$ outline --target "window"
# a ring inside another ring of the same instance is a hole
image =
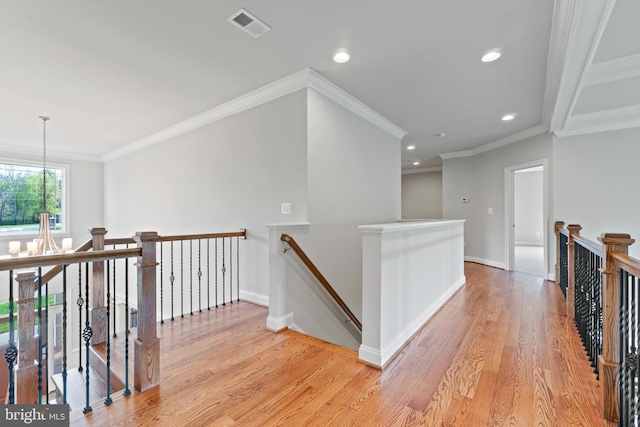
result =
[[[16,161],[0,159],[0,238],[7,235],[11,237],[37,235],[39,227],[40,214],[43,210],[43,167],[27,161]],[[53,233],[60,234],[65,233],[67,220],[65,209],[65,176],[68,170],[68,166],[48,163],[46,171],[46,209],[50,214],[50,226]]]

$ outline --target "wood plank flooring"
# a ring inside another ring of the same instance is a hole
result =
[[[115,397],[113,405],[94,404],[92,414],[72,413],[72,425],[113,426],[494,426],[604,426],[598,386],[572,322],[566,319],[563,296],[555,284],[527,274],[508,272],[475,264],[465,264],[466,284],[427,324],[382,372],[359,362],[355,352],[291,331],[276,334],[265,330],[267,309],[243,301],[157,326],[161,340],[161,385],[145,393],[134,392],[129,398]]]

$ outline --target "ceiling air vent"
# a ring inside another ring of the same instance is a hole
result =
[[[241,9],[228,18],[228,21],[236,26],[245,32],[256,38],[262,35],[266,32],[271,29],[270,27],[245,10]]]

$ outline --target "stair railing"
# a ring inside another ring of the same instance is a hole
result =
[[[606,420],[619,423],[623,427],[640,427],[640,355],[638,349],[640,345],[640,313],[638,309],[640,298],[640,260],[628,256],[628,247],[634,243],[629,234],[604,233],[598,238],[599,244],[579,235],[581,226],[572,224],[566,231],[562,228],[564,223],[558,222],[556,226],[557,245],[556,258],[556,280],[562,280],[562,270],[567,269],[567,315],[574,320],[600,383],[604,416]],[[561,236],[566,236],[562,243],[568,247],[565,255],[561,245]],[[569,259],[566,264],[562,259],[563,255]]]
[[[309,258],[292,237],[284,233],[281,237],[282,241],[287,243],[289,246],[297,255],[336,303],[342,310],[353,324],[362,332],[362,324],[356,317],[339,295]],[[288,249],[290,248],[285,248],[285,253]]]

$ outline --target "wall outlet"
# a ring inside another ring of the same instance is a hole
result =
[[[292,214],[292,203],[282,203],[281,206],[281,213],[284,214]]]
[[[469,203],[469,198],[465,197],[463,197],[462,199],[461,197],[461,202],[464,203]]]
[[[493,214],[493,208],[488,208],[488,214]]]

